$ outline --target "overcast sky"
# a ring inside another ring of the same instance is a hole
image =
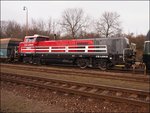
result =
[[[136,35],[141,34],[146,34],[149,29],[149,1],[1,1],[1,20],[6,20],[4,21],[10,20],[14,20],[18,22],[18,23],[25,24],[25,11],[23,11],[23,6],[27,6],[29,13],[29,21],[30,23],[32,18],[36,20],[41,19],[45,21],[47,21],[50,17],[53,19],[60,19],[62,14],[63,10],[69,8],[82,8],[86,14],[87,14],[94,19],[98,19],[105,11],[116,12],[121,15],[120,16],[120,20],[122,23],[123,31],[126,33],[132,32]]]

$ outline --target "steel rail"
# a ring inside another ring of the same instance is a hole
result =
[[[88,72],[76,71],[70,70],[72,71],[68,70],[59,70],[58,72],[58,69],[49,69],[36,67],[35,69],[35,66],[28,66],[30,67],[25,66],[11,65],[13,66],[9,65],[1,65],[3,66],[7,66],[8,69],[8,67],[15,68],[19,68],[25,70],[35,70],[35,71],[37,70],[41,72],[45,72],[57,74],[62,74],[69,75],[67,74],[71,75],[91,77],[100,78],[107,78],[121,80],[131,81],[140,82],[150,82],[150,78],[147,76],[133,76],[129,75],[131,76],[127,75],[116,75],[118,74],[112,75],[111,73],[111,75],[107,73],[100,73]]]

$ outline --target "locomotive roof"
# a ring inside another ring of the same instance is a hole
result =
[[[128,39],[125,37],[117,37],[107,38],[98,37],[94,38],[85,38],[81,39],[83,38],[73,39],[56,39],[59,40],[92,40],[90,39],[95,40],[106,40],[119,39],[126,39],[124,38]]]
[[[41,37],[50,38],[48,36],[38,35],[34,34],[36,35],[30,36],[25,36],[25,38],[29,38],[34,37],[32,38],[37,37]]]
[[[101,40],[105,39],[104,40],[117,39],[122,39],[127,37],[113,37],[109,38],[101,37],[97,37],[95,38],[86,38],[89,39],[103,39]],[[83,38],[83,40],[84,40],[84,39]],[[86,39],[85,38],[85,40],[86,40]]]

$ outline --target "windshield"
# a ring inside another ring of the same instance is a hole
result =
[[[35,42],[35,39],[37,38],[31,37],[30,38],[26,38],[25,42]]]
[[[146,54],[150,54],[150,41],[146,41],[144,45],[144,53]]]

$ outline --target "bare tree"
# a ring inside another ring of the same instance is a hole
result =
[[[36,34],[41,34],[46,35],[49,33],[46,33],[46,26],[45,22],[41,19],[36,21],[37,20],[32,19],[31,23],[32,21],[31,26],[29,30],[29,34],[31,35]]]
[[[119,19],[120,15],[115,12],[104,12],[101,17],[96,23],[96,29],[98,33],[102,36],[107,38],[111,36],[118,35],[120,35],[122,30],[121,28]]]
[[[40,31],[46,30],[45,29],[45,22],[41,19],[37,20],[37,21],[33,19],[32,20],[32,28],[36,28]]]
[[[87,20],[87,18],[88,17],[84,16],[84,13],[82,9],[78,9],[74,8],[75,9],[67,9],[63,12],[61,25],[64,30],[69,34],[73,37],[71,38],[75,38],[75,37],[80,30],[87,26],[86,24]]]
[[[53,34],[57,34],[57,33],[59,29],[59,23],[55,20],[54,20],[51,18],[49,18],[47,25],[47,31],[50,35]]]
[[[53,19],[49,18],[47,24],[47,31],[49,35],[52,34],[52,20]]]
[[[21,36],[21,32],[22,32],[20,24],[16,23],[18,22],[12,21],[8,21],[7,27],[5,33],[6,38],[7,37],[11,37],[10,38],[12,37],[15,38],[13,37],[17,38]]]
[[[1,24],[0,25],[1,30],[0,31],[0,38],[5,38],[6,36],[6,31],[8,24],[8,22],[6,21],[0,21]]]

